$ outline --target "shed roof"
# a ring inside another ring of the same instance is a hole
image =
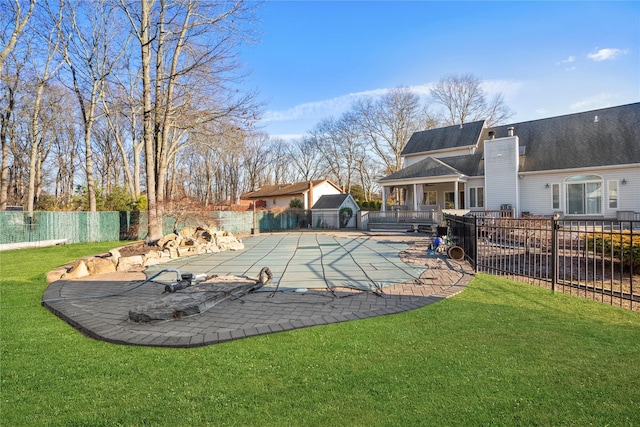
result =
[[[351,196],[348,194],[336,194],[334,195],[324,195],[320,197],[316,203],[312,206],[312,210],[337,209],[339,209],[347,198]]]

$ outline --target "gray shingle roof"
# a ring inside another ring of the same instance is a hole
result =
[[[312,206],[312,210],[317,209],[315,210],[322,209],[338,209],[350,194],[336,194],[334,195],[324,195],[319,198],[316,203]]]
[[[631,164],[640,164],[640,102],[626,105],[555,117],[488,128],[484,128],[484,122],[474,122],[460,126],[453,126],[414,133],[403,151],[402,155],[425,153],[443,149],[470,146],[489,138],[489,132],[494,131],[496,139],[508,136],[508,128],[513,127],[524,154],[520,156],[520,172],[527,172]],[[484,176],[483,144],[479,143],[476,154],[442,158],[429,157],[390,175],[379,181],[386,181],[456,175],[477,176]]]
[[[454,168],[446,164],[444,159],[440,160],[432,157],[427,158],[422,160],[398,171],[381,179],[380,183],[389,180],[397,180],[417,178],[422,178],[443,176],[462,175],[462,173]]]
[[[407,155],[437,150],[458,148],[466,146],[474,146],[478,143],[484,127],[485,120],[474,122],[417,132],[412,135],[406,145],[401,154],[406,156]]]
[[[640,103],[626,105],[508,125],[492,128],[497,138],[507,136],[508,127],[514,127],[514,134],[519,137],[520,146],[526,146],[520,170],[524,172],[640,163]]]
[[[312,181],[306,181],[289,184],[280,184],[266,185],[255,191],[243,194],[241,198],[248,199],[252,199],[270,197],[293,195],[299,195],[303,194],[309,190],[309,185],[311,182],[314,187],[326,181],[327,180],[316,180]]]

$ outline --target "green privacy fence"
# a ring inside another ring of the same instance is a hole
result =
[[[72,243],[143,239],[147,232],[147,212],[35,212],[31,218],[26,212],[2,211],[0,215],[0,244],[66,239],[68,243]],[[237,212],[227,211],[217,212],[167,213],[163,221],[163,233],[167,234],[188,225],[213,225],[220,229],[236,234],[249,233],[254,229],[261,232],[281,231],[299,228],[308,228],[308,211],[288,210],[281,212],[257,211],[254,218],[254,212]]]

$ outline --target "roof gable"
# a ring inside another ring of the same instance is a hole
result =
[[[415,132],[410,138],[402,152],[403,156],[420,153],[427,153],[433,151],[445,150],[465,147],[470,146],[475,146],[479,143],[485,124],[485,120],[474,122],[423,131]]]

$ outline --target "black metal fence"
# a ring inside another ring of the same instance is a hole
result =
[[[476,271],[505,276],[536,285],[636,310],[640,309],[640,291],[637,286],[640,281],[640,221],[570,220],[560,220],[544,218],[491,218],[476,216],[447,216],[448,236],[454,244],[463,248],[465,255]]]

